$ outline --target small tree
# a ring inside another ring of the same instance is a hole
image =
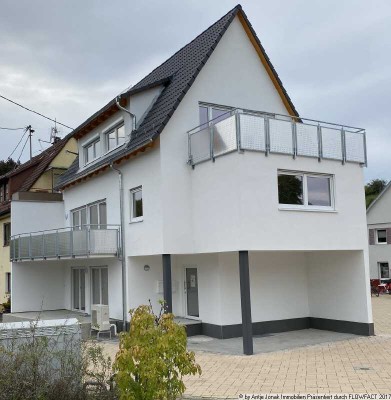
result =
[[[115,380],[120,398],[128,400],[173,400],[184,393],[185,387],[182,379],[185,375],[201,373],[201,367],[195,363],[195,353],[187,351],[187,339],[185,327],[175,323],[173,314],[165,313],[162,305],[159,316],[154,314],[151,305],[142,305],[136,309],[130,310],[131,322],[130,330],[121,334],[119,351],[114,364],[114,369],[116,373]]]

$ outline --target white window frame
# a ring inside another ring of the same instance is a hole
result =
[[[279,202],[278,183],[278,175],[284,175],[301,176],[303,185],[303,203],[305,203],[301,205],[289,204],[284,204],[278,203],[280,210],[307,211],[312,211],[335,212],[335,176],[331,174],[316,173],[300,171],[282,170],[277,170],[277,199]],[[307,179],[308,177],[321,178],[329,178],[330,190],[330,206],[308,205],[308,190]]]
[[[110,298],[109,289],[110,285],[109,280],[110,282],[110,277],[109,270],[107,265],[102,265],[104,266],[91,266],[90,269],[90,305],[92,306],[98,304],[102,304],[102,271],[103,269],[107,270],[107,304],[108,306],[110,302]],[[100,303],[94,303],[93,300],[93,293],[94,289],[93,284],[93,270],[99,270],[99,291]]]
[[[126,142],[126,138],[125,125],[124,121],[121,121],[114,126],[104,131],[106,153],[110,152],[121,146]],[[113,148],[109,148],[109,135],[113,132],[115,132],[116,136],[116,144]],[[124,139],[124,142],[120,144],[118,142],[118,129],[122,128],[123,126],[125,135]]]
[[[143,187],[141,186],[139,186],[130,190],[130,221],[131,223],[144,221],[143,220],[144,216],[144,210],[143,193],[142,195],[143,211],[143,215],[139,217],[134,217],[134,194],[140,191],[143,192]]]
[[[378,263],[379,279],[382,280],[387,280],[391,279],[391,276],[390,263],[386,261],[381,261],[379,262]],[[382,278],[381,275],[381,268],[380,264],[387,264],[388,266],[389,274],[389,278]]]
[[[85,209],[86,215],[86,224],[89,228],[91,224],[90,213],[90,207],[96,205],[98,206],[98,228],[96,229],[106,229],[107,225],[108,225],[107,221],[107,201],[106,199],[103,199],[96,201],[71,210],[70,209],[71,221],[71,226],[75,231],[75,229],[79,230],[83,228],[81,224],[76,226],[73,225],[73,217],[74,213],[81,212],[81,210]],[[103,203],[104,203],[106,204],[106,223],[101,223],[101,218],[99,205]],[[79,222],[80,220],[80,216],[79,218]]]
[[[11,289],[12,285],[11,278],[11,272],[6,272],[5,275],[5,293],[7,294],[11,294]]]
[[[204,125],[207,127],[207,125],[211,123],[213,124],[215,122],[212,118],[213,109],[224,111],[228,114],[230,112],[232,112],[235,108],[233,107],[208,103],[199,102],[199,106],[198,110],[202,107],[207,109],[208,121],[207,123],[201,124],[201,121],[199,121],[200,125]],[[227,115],[226,119],[227,117],[228,119],[229,115]]]
[[[100,135],[98,135],[91,140],[85,144],[83,146],[83,151],[84,165],[86,165],[90,164],[100,157],[101,155],[101,140]],[[88,148],[92,146],[94,146],[94,156],[90,161],[88,158]],[[96,147],[97,143],[99,147],[98,152]]]
[[[384,228],[380,228],[375,230],[375,234],[376,244],[383,245],[387,245],[387,230]],[[386,235],[386,241],[384,242],[379,242],[378,237],[378,231],[385,231]]]

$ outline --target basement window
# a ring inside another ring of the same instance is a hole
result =
[[[131,202],[130,219],[131,222],[139,222],[143,220],[143,203],[142,186],[135,188],[130,191],[131,198],[130,200]]]
[[[307,173],[287,171],[278,171],[278,193],[280,209],[289,209],[320,210],[334,210],[333,181],[333,176],[329,175]]]

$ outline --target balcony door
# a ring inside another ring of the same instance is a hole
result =
[[[72,268],[72,309],[78,311],[82,312],[86,312],[86,268]]]
[[[92,267],[91,272],[91,280],[92,304],[101,304],[108,305],[108,267]]]

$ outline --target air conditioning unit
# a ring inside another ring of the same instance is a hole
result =
[[[109,331],[111,325],[109,319],[109,306],[107,305],[100,304],[96,304],[91,306],[91,328],[92,330],[96,330],[100,332],[103,331]]]

